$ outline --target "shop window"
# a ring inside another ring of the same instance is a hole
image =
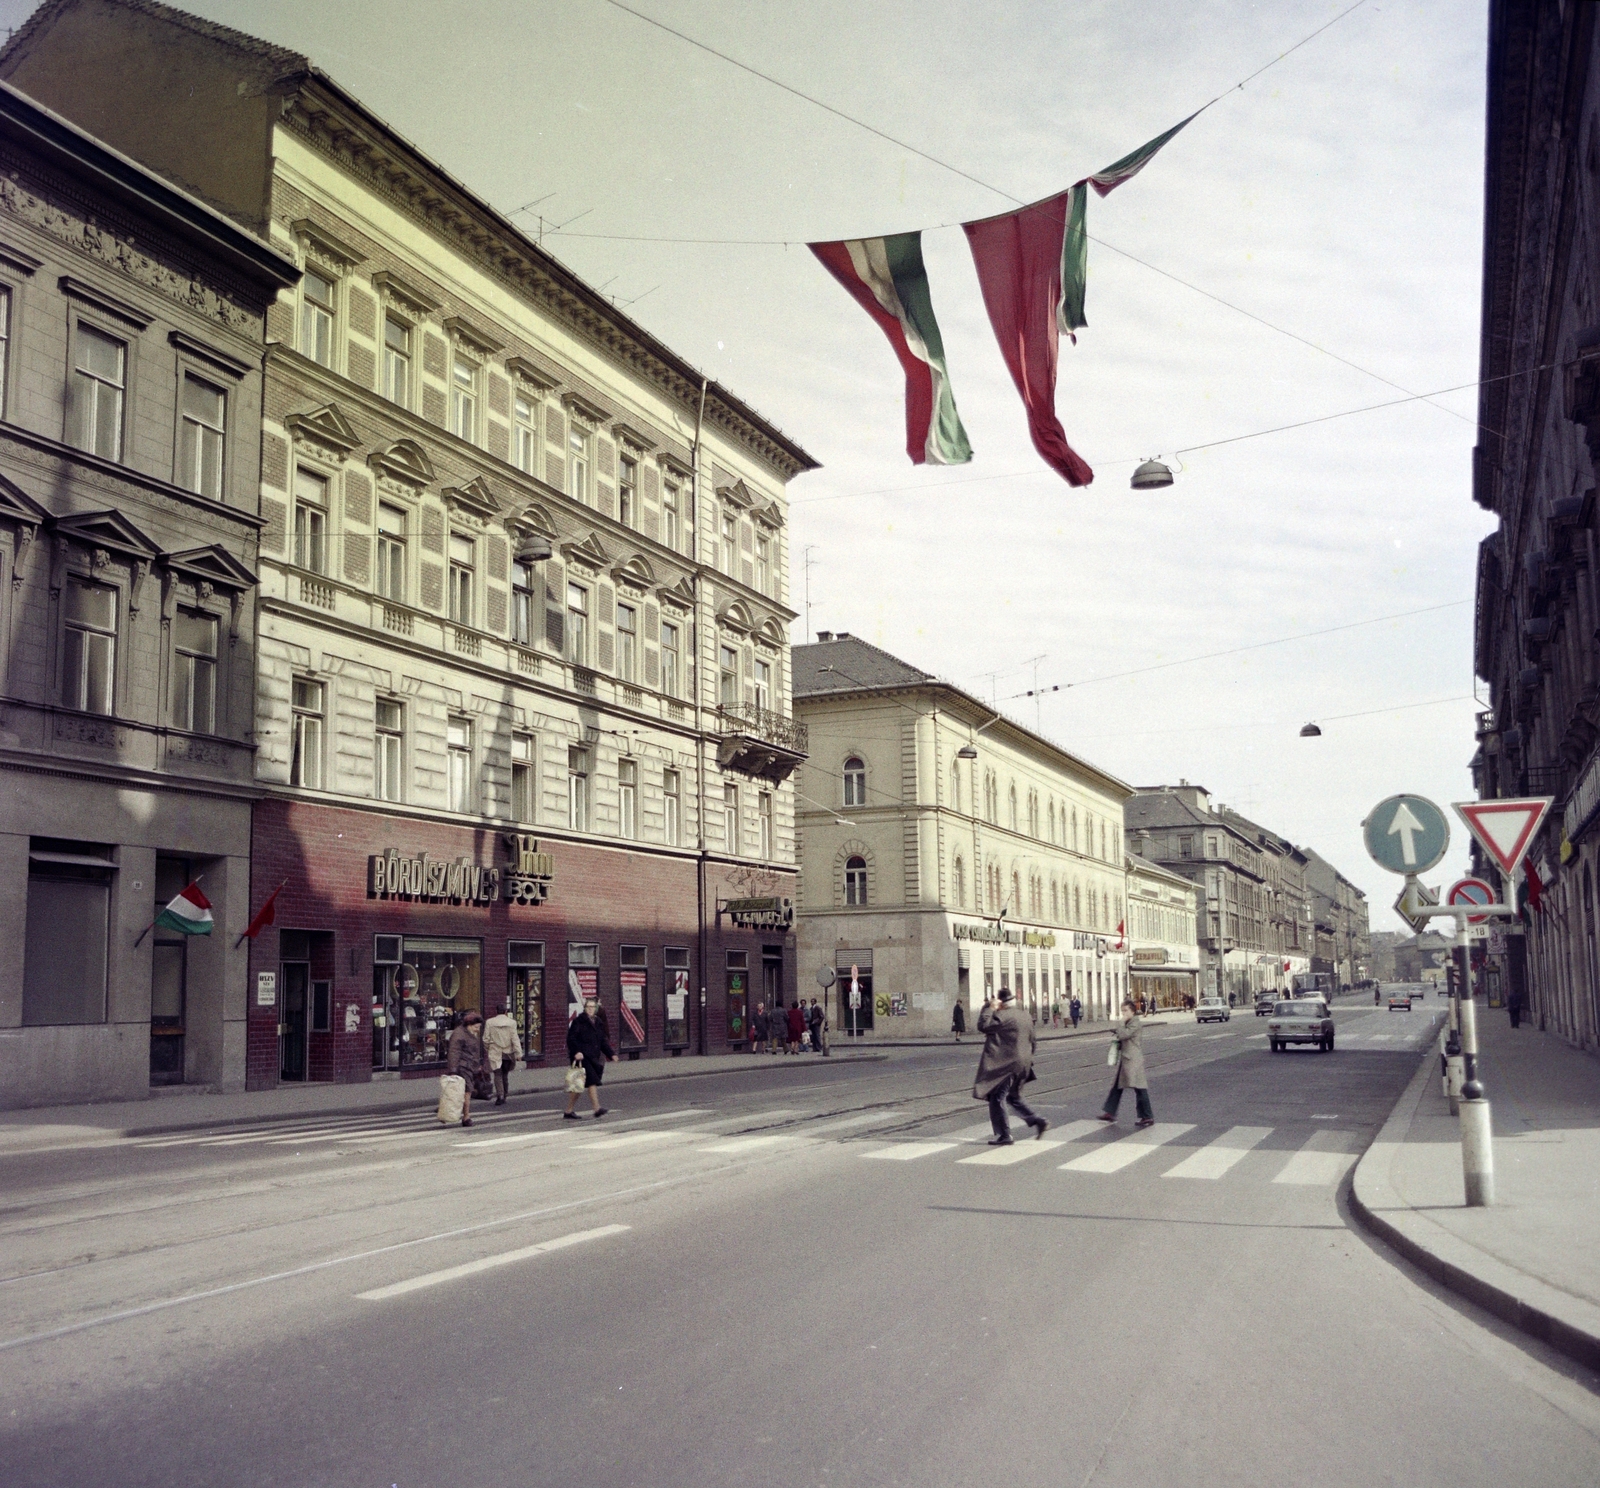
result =
[[[449,538],[449,618],[459,625],[470,626],[474,623],[475,542],[472,538],[452,531]]]
[[[118,593],[114,588],[69,574],[63,595],[64,625],[61,701],[65,707],[106,715],[115,713],[115,675],[118,629]]]
[[[681,834],[681,794],[680,773],[674,769],[665,769],[663,775],[664,837],[667,845],[674,846],[679,845]]]
[[[412,348],[412,331],[410,326],[392,315],[386,315],[384,326],[384,352],[383,359],[384,393],[389,400],[404,408],[410,407]]]
[[[533,823],[536,819],[536,751],[535,736],[527,733],[514,733],[512,737],[511,756],[512,816],[518,823]]]
[[[666,947],[663,951],[665,986],[665,1014],[663,1034],[664,1048],[680,1049],[688,1046],[691,997],[690,953],[687,948]]]
[[[626,527],[636,527],[638,512],[638,467],[636,459],[627,455],[618,455],[618,513],[620,522]]]
[[[202,735],[216,732],[216,678],[218,623],[216,617],[179,608],[174,615],[172,629],[174,656],[172,686],[171,722],[173,727]]]
[[[399,700],[378,698],[375,709],[375,728],[374,795],[376,799],[397,802],[403,799],[404,710]]]
[[[845,807],[866,805],[865,767],[863,760],[856,756],[850,756],[844,763],[843,775],[844,789],[844,802]]]
[[[837,973],[838,1017],[834,1025],[848,1036],[856,1036],[873,1028],[875,1019],[872,952],[870,948],[852,949],[839,948],[835,953],[835,968]]]
[[[294,545],[293,564],[312,573],[327,574],[325,538],[328,500],[328,480],[323,476],[297,468],[295,480]]]
[[[618,762],[619,820],[619,833],[623,838],[632,839],[637,836],[637,761],[625,759]]]
[[[627,682],[637,681],[637,611],[634,606],[618,603],[616,611],[616,665],[618,677]]]
[[[576,831],[587,831],[589,820],[589,800],[588,755],[585,749],[578,747],[568,747],[569,829]]]
[[[567,1012],[569,1022],[581,1012],[585,1000],[600,997],[598,977],[599,956],[597,943],[567,943],[568,988]],[[606,1037],[610,1036],[609,1020],[602,1002],[599,1012],[599,1020]]]
[[[535,405],[529,397],[519,393],[514,400],[514,457],[517,468],[527,473],[535,473],[537,450],[537,422]]]
[[[471,442],[476,442],[477,392],[477,366],[458,355],[453,361],[452,384],[452,432],[462,439]]]
[[[543,942],[512,940],[507,943],[507,1010],[517,1025],[526,1057],[536,1059],[544,1056],[544,971],[545,949]]]
[[[728,1043],[739,1044],[747,1039],[748,995],[748,951],[726,951],[726,1010]]]
[[[676,698],[681,696],[681,651],[680,628],[678,623],[663,621],[660,628],[661,638],[661,690],[669,697]]]
[[[179,483],[190,491],[215,499],[222,497],[226,398],[223,390],[187,372],[183,377]]]
[[[852,906],[865,906],[868,901],[867,863],[862,856],[852,856],[846,861],[844,878],[845,904]]]
[[[397,969],[396,982],[401,1005],[400,1065],[439,1063],[444,1059],[449,1035],[458,1019],[467,1011],[483,1012],[481,943],[476,940],[405,936],[403,964]]]
[[[648,1041],[647,972],[647,952],[645,947],[623,945],[619,949],[620,983],[618,1046],[622,1049],[641,1049]]]
[[[22,1025],[45,1026],[100,1024],[106,1020],[110,893],[114,870],[113,849],[107,845],[42,838],[30,838],[23,971]]]
[[[406,595],[405,578],[406,566],[407,514],[403,509],[381,502],[378,509],[377,537],[377,591],[383,598],[404,604]]]
[[[576,501],[587,504],[590,498],[590,435],[574,422],[569,425],[567,473],[567,492]]]
[[[447,723],[447,764],[448,808],[454,812],[465,813],[473,811],[472,792],[472,721],[466,717],[452,716]]]
[[[303,355],[322,366],[331,368],[333,363],[333,340],[335,309],[335,284],[317,271],[306,269],[301,280],[302,301],[300,349]]]
[[[75,330],[74,371],[70,387],[67,442],[77,448],[116,461],[122,458],[123,418],[127,372],[127,343],[80,321]]]
[[[530,647],[535,643],[534,624],[534,571],[531,562],[517,560],[512,563],[511,624],[511,638],[517,644]]]
[[[292,743],[289,781],[291,785],[321,790],[323,776],[324,688],[322,683],[297,677],[292,683]]]

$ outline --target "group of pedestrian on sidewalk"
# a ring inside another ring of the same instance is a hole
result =
[[[979,1011],[977,1027],[986,1037],[972,1093],[974,1098],[987,1101],[993,1134],[990,1146],[1012,1145],[1013,1139],[1005,1106],[1017,1112],[1038,1140],[1048,1128],[1049,1122],[1030,1108],[1022,1097],[1022,1087],[1036,1078],[1033,1065],[1037,1042],[1032,1016],[1017,1003],[1010,988],[1002,985],[995,1000],[987,1000]],[[1138,1129],[1154,1125],[1142,1047],[1142,1025],[1132,999],[1122,1002],[1122,1019],[1113,1027],[1107,1062],[1117,1071],[1098,1119],[1114,1123],[1124,1089],[1135,1090]],[[965,1027],[958,1004],[955,1031],[959,1034]]]
[[[787,1009],[780,1003],[775,1003],[770,1011],[759,1001],[750,1024],[751,1053],[761,1053],[763,1048],[770,1054],[786,1053],[797,1056],[808,1042],[813,1053],[830,1054],[827,1016],[817,999],[813,998],[808,1008],[803,998]]]

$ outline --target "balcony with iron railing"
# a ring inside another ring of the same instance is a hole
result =
[[[786,715],[749,703],[733,703],[720,706],[714,716],[714,729],[719,734],[718,763],[723,769],[731,769],[777,784],[788,778],[808,755],[808,726]]]

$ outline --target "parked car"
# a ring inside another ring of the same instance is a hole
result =
[[[1274,1005],[1268,1024],[1269,1043],[1273,1053],[1281,1052],[1293,1043],[1310,1043],[1330,1053],[1335,1047],[1335,1028],[1326,1001],[1303,997],[1290,1000],[1281,1000]]]
[[[1276,994],[1272,992],[1266,992],[1258,995],[1255,1004],[1255,1016],[1266,1016],[1270,1014],[1278,999]]]
[[[1231,1017],[1231,1008],[1219,999],[1203,999],[1196,1005],[1195,1014],[1197,1023],[1212,1021],[1229,1021]]]
[[[1390,1011],[1399,1010],[1412,1011],[1412,995],[1408,988],[1396,988],[1389,993],[1387,1006]]]

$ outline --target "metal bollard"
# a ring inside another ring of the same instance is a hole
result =
[[[1475,1006],[1469,995],[1462,999],[1459,1013],[1462,1054],[1463,1080],[1458,1088],[1465,1192],[1467,1207],[1488,1207],[1494,1204],[1494,1183],[1491,1111],[1478,1075]]]

